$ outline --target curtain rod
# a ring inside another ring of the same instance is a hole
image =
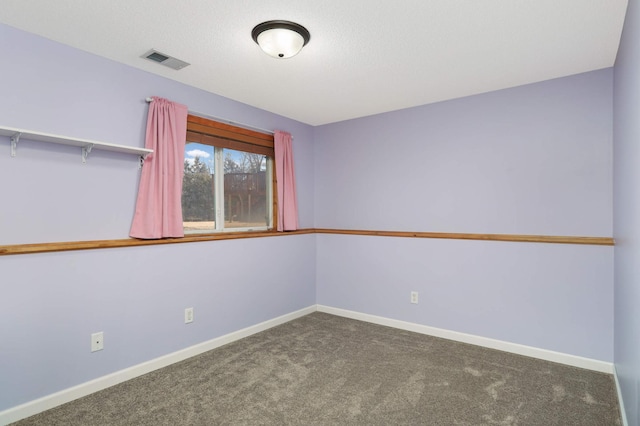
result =
[[[187,110],[190,114],[199,116],[205,118],[211,119],[244,128],[272,135],[274,135],[274,131],[261,128],[236,122],[231,120],[210,115],[191,110]],[[152,102],[154,98],[148,97],[144,100],[148,103]]]

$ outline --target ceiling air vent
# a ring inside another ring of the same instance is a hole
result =
[[[175,70],[179,70],[191,64],[183,61],[162,53],[152,49],[145,53],[141,57],[158,63],[162,65],[166,66]]]

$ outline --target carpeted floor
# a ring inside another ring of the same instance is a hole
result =
[[[303,425],[481,425],[608,426],[621,424],[613,377],[609,375],[320,313],[314,313],[301,318],[18,422],[19,426],[36,425]]]

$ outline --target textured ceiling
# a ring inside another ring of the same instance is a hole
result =
[[[627,4],[625,0],[277,0],[0,0],[0,22],[65,44],[312,125],[317,125],[501,89],[613,66],[618,47]],[[264,54],[251,38],[251,29],[259,23],[273,18],[299,22],[311,32],[311,41],[298,56],[279,61]],[[188,62],[192,65],[178,72],[139,57],[152,48]]]

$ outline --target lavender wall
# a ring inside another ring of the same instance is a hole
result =
[[[311,305],[315,303],[315,235],[271,238],[0,257],[2,292],[0,299],[0,411],[154,358]],[[312,127],[257,109],[0,25],[0,53],[12,63],[3,69],[0,79],[0,123],[7,126],[134,146],[143,146],[147,96],[158,95],[186,104],[192,110],[267,129],[281,128],[293,133],[301,227],[314,225]],[[132,218],[139,176],[136,157],[93,150],[87,164],[81,164],[80,149],[21,140],[16,158],[10,158],[8,138],[0,138],[0,178],[4,184],[0,214],[0,244],[127,238]],[[105,332],[105,351],[91,354],[89,350],[90,333],[98,331]],[[195,307],[195,323],[186,326],[182,320],[185,307]]]
[[[629,426],[640,424],[640,312],[637,308],[640,304],[640,125],[640,31],[640,3],[636,0],[629,0],[622,40],[615,67],[614,84],[614,236],[616,241],[615,254],[615,363]]]
[[[550,81],[315,128],[316,226],[322,228],[559,235],[612,236],[612,69],[608,69]],[[330,235],[319,235],[317,250],[317,303],[543,348],[609,362],[613,360],[613,247],[408,239]],[[409,291],[419,291],[421,302],[416,306],[409,303]]]
[[[3,101],[0,105],[0,125],[138,147],[143,147],[147,110],[146,97],[156,95],[187,105],[190,110],[266,129],[281,129],[291,132],[295,140],[295,156],[301,227],[313,227],[313,134],[310,126],[160,77],[58,44],[2,25],[0,29],[0,52],[12,61],[12,66],[3,70],[0,86]],[[0,218],[0,244],[118,238],[127,238],[137,190],[138,172],[134,156],[93,151],[86,166],[80,163],[80,149],[22,140],[16,158],[9,158],[9,138],[0,137],[0,148],[4,147],[6,155],[0,155],[0,168],[4,176],[11,176],[16,184],[6,186],[5,201]],[[17,225],[15,218],[28,225]]]
[[[315,239],[313,235],[158,246],[0,257],[4,295],[0,300],[0,410],[14,406],[90,380],[294,311],[314,304]],[[94,353],[89,352],[90,334],[98,331],[105,332],[105,350]],[[195,321],[188,325],[183,324],[185,307],[194,307]]]
[[[608,69],[561,79],[323,126],[316,128],[316,226],[332,228],[491,233],[610,236],[612,232],[612,152],[612,69]]]

